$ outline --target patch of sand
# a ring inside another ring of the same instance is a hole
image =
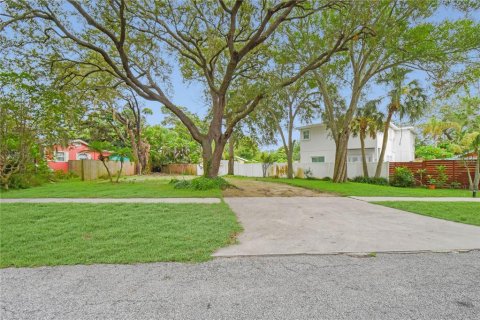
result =
[[[304,197],[317,197],[334,196],[331,194],[318,192],[318,191],[292,186],[286,184],[280,183],[265,182],[261,181],[243,179],[227,178],[228,182],[235,186],[227,189],[223,191],[223,196],[226,197],[295,197],[299,196]]]

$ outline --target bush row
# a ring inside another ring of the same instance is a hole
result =
[[[364,183],[380,185],[389,185],[389,181],[386,178],[380,177],[379,178],[371,177],[358,176],[349,180],[353,182]]]
[[[227,188],[230,184],[224,179],[220,177],[213,178],[199,177],[194,179],[189,180],[181,179],[183,180],[176,179],[172,179],[169,183],[174,185],[174,189],[182,189],[201,190],[205,190],[218,189],[223,190]]]
[[[24,173],[17,173],[12,175],[9,181],[8,185],[8,189],[26,189],[32,187],[36,187],[48,182],[56,182],[62,180],[70,179],[76,177],[76,175],[72,173],[65,173],[62,171],[52,171],[48,169],[43,168],[36,171]]]

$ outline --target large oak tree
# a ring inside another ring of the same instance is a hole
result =
[[[336,145],[335,167],[333,178],[333,182],[344,182],[347,178],[347,147],[351,132],[351,125],[359,103],[365,98],[365,89],[380,75],[396,67],[403,66],[425,71],[431,75],[460,61],[468,61],[471,52],[478,47],[479,39],[474,32],[479,30],[479,26],[468,19],[455,21],[432,22],[428,20],[437,12],[441,3],[435,0],[423,1],[394,1],[386,0],[371,2],[366,7],[363,2],[356,2],[351,9],[357,17],[346,16],[347,21],[341,19],[336,22],[342,25],[356,19],[364,20],[363,24],[368,25],[374,37],[360,37],[348,44],[348,50],[341,55],[337,55],[334,61],[314,71],[316,84],[322,94],[324,110],[324,120]],[[336,26],[322,24],[323,33],[330,33]],[[308,59],[310,50],[300,50]]]
[[[273,91],[292,84],[308,72],[316,69],[326,63],[336,52],[347,49],[347,43],[364,31],[356,24],[341,25],[335,30],[328,44],[321,51],[312,52],[310,59],[298,64],[294,72],[280,83],[271,84],[263,75],[277,67],[270,58],[276,44],[291,40],[282,33],[286,25],[294,29],[299,21],[310,16],[316,16],[320,19],[330,19],[347,11],[350,1],[330,0],[307,1],[303,0],[273,1],[129,1],[123,0],[79,2],[74,0],[58,1],[24,1],[7,1],[4,5],[0,30],[11,28],[14,36],[27,38],[25,48],[31,49],[36,44],[40,44],[34,53],[49,63],[68,63],[72,65],[72,77],[80,80],[96,73],[107,73],[131,88],[144,99],[159,102],[179,118],[196,141],[201,144],[206,176],[212,177],[217,175],[223,150],[237,123],[250,114],[257,106],[261,100]],[[171,99],[171,64],[178,64],[185,81],[192,81],[203,84],[211,116],[207,131],[202,131],[182,109]],[[231,112],[228,123],[224,122],[226,110]],[[82,65],[84,72],[80,74],[73,72],[79,70],[78,65]],[[246,82],[251,90],[244,92]],[[99,59],[103,60],[101,64],[94,63]]]

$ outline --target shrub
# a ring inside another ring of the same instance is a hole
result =
[[[319,180],[324,181],[332,181],[332,178],[328,176],[322,178]]]
[[[351,179],[350,180],[351,182],[364,183],[368,183],[369,179],[369,178],[362,176],[358,176]]]
[[[181,180],[174,178],[170,180],[169,183],[170,184],[175,184]]]
[[[438,173],[437,177],[437,181],[436,185],[441,188],[442,187],[445,185],[448,180],[448,176],[446,173],[446,167],[442,165],[440,165],[436,167]]]
[[[392,186],[401,187],[410,187],[414,185],[414,177],[412,172],[406,167],[396,167],[395,170],[393,177],[391,180],[391,184]]]
[[[14,174],[11,178],[9,184],[9,189],[24,189],[32,187],[39,186],[48,181],[48,176],[44,175],[26,174]]]
[[[304,171],[304,176],[305,174],[306,179],[314,179],[312,170],[309,168]]]
[[[177,180],[174,184],[174,188],[177,189],[190,189],[191,187],[191,182],[187,180],[179,180],[175,179],[173,180]]]
[[[422,186],[423,186],[424,176],[426,174],[427,170],[425,169],[419,169],[415,172],[419,177],[419,179],[417,179],[418,183]]]
[[[450,188],[453,189],[460,189],[461,185],[461,183],[456,181],[454,181],[450,183]]]
[[[203,190],[219,189],[223,190],[227,188],[229,184],[226,180],[220,177],[212,178],[200,177],[190,180],[181,180],[173,179],[170,181],[174,186],[175,189],[182,189]],[[173,182],[173,180],[177,180]]]
[[[430,185],[435,185],[437,182],[437,180],[431,175],[427,175],[427,184]]]
[[[56,170],[51,173],[51,180],[56,181],[62,180],[66,180],[78,177],[75,173],[71,172],[68,172],[66,173],[60,170]]]
[[[374,178],[370,178],[371,184],[382,185],[389,185],[389,183],[388,179],[381,177],[375,178],[377,177],[372,177]]]
[[[361,183],[365,183],[379,185],[388,185],[389,183],[387,179],[382,177],[374,178],[376,177],[370,177],[358,176],[350,180],[353,182]]]

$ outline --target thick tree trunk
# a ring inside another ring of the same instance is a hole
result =
[[[290,145],[287,151],[287,177],[288,179],[292,179],[294,178],[293,161],[293,149]]]
[[[390,125],[391,120],[393,115],[393,111],[389,111],[387,118],[385,122],[384,134],[383,135],[382,147],[380,155],[378,161],[375,174],[375,178],[379,178],[380,177],[384,159],[388,140],[388,133]]]
[[[142,162],[140,158],[140,151],[139,149],[140,147],[137,142],[137,138],[135,134],[132,129],[127,128],[127,131],[130,138],[130,142],[132,150],[133,161],[135,162],[135,174],[137,175],[141,175],[143,170]]]
[[[144,174],[146,173],[150,170],[149,165],[149,161],[150,145],[146,142],[142,140],[140,140],[138,146],[138,156],[139,162],[141,167],[137,170],[140,172],[136,174]]]
[[[143,166],[144,172],[145,172],[149,173],[151,170],[149,159],[150,155],[150,148],[151,148],[149,143],[144,141],[143,144],[143,153],[144,159]]]
[[[202,144],[202,155],[203,163],[204,177],[210,178],[214,178],[218,176],[221,161],[223,152],[226,142],[222,141],[216,143],[214,148],[212,148],[212,142],[209,140],[205,140]]]
[[[365,137],[361,134],[360,133],[360,138],[361,148],[362,158],[363,174],[365,178],[368,178],[369,176],[367,162],[366,158],[365,145]]]
[[[293,162],[293,135],[292,137],[293,131],[293,124],[295,120],[295,117],[292,109],[290,106],[289,110],[289,114],[288,135],[288,145],[285,151],[286,151],[287,159],[287,178],[289,179],[293,179],[294,177]]]
[[[344,132],[335,140],[336,146],[335,162],[333,178],[333,182],[338,183],[342,183],[347,181],[347,152],[348,148],[349,132]]]
[[[228,175],[234,175],[234,145],[235,141],[234,139],[234,135],[232,134],[229,140],[229,150],[228,169]]]

